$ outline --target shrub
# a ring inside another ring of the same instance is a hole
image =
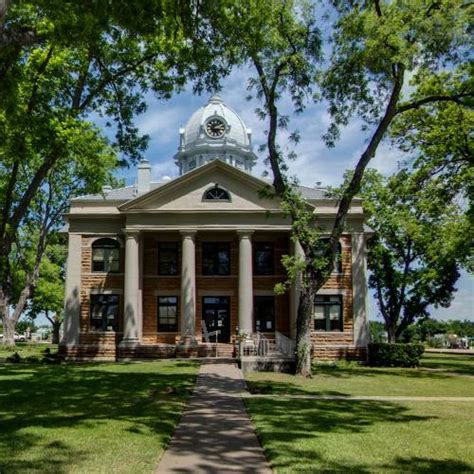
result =
[[[369,365],[383,367],[416,367],[419,365],[420,359],[424,351],[424,348],[422,344],[412,344],[396,343],[392,344],[388,343],[370,343],[368,346],[368,357]]]
[[[426,341],[428,346],[432,348],[443,348],[443,340],[439,338],[433,337],[428,337]]]

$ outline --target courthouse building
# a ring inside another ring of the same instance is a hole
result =
[[[274,284],[285,280],[281,256],[300,251],[290,238],[290,222],[281,209],[278,199],[271,199],[261,192],[270,183],[251,174],[257,158],[252,149],[252,134],[240,117],[217,96],[213,96],[208,103],[193,114],[184,129],[179,129],[179,146],[174,158],[180,177],[152,183],[150,162],[144,160],[139,163],[136,185],[116,189],[104,188],[102,194],[82,196],[72,199],[67,219],[68,245],[64,333],[60,349],[65,356],[72,358],[106,358],[167,357],[208,354],[209,340],[217,342],[221,354],[231,355],[238,331],[249,336],[258,333],[271,340],[278,333],[294,339],[299,292],[297,283],[284,295],[275,295]],[[340,254],[330,278],[319,292],[315,302],[312,341],[315,356],[323,359],[364,357],[367,343],[367,293],[364,220],[361,200],[354,199],[349,212],[345,231],[340,240]],[[299,186],[300,193],[314,209],[321,227],[329,232],[337,209],[336,201],[326,196],[324,189]],[[207,336],[216,330],[215,337]]]

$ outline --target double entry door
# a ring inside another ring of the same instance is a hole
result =
[[[230,297],[226,296],[204,296],[202,304],[202,318],[206,326],[208,333],[215,331],[219,331],[217,337],[217,341],[223,343],[230,342]],[[210,342],[216,342],[216,336],[210,336]],[[204,326],[203,329],[203,336],[205,336],[204,331]]]

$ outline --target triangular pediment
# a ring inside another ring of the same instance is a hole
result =
[[[262,191],[272,188],[266,182],[219,160],[215,160],[165,184],[156,189],[138,197],[122,205],[119,209],[124,212],[158,212],[266,212],[270,211],[277,212],[281,211],[279,199],[262,196]],[[205,191],[217,185],[228,192],[230,196],[230,201],[204,199]]]

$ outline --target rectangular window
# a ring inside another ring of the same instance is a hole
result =
[[[158,299],[158,332],[177,332],[178,328],[177,322],[178,314],[178,296],[159,296]]]
[[[109,295],[90,295],[90,312],[91,328],[98,331],[117,331],[119,306],[119,296],[111,294]]]
[[[342,302],[342,296],[316,296],[314,310],[314,326],[315,330],[330,331],[343,331]]]
[[[202,275],[230,275],[230,244],[226,242],[204,242],[202,245]]]
[[[178,275],[178,243],[174,242],[160,242],[158,245],[158,275]]]
[[[274,247],[273,243],[259,242],[255,242],[254,246],[255,250],[254,255],[254,275],[274,275],[275,270],[274,267]]]
[[[254,310],[255,330],[258,332],[273,332],[275,329],[275,298],[272,296],[256,296],[254,299]]]
[[[114,248],[101,247],[97,248],[92,248],[92,272],[119,272],[120,258],[120,252],[119,248]]]

